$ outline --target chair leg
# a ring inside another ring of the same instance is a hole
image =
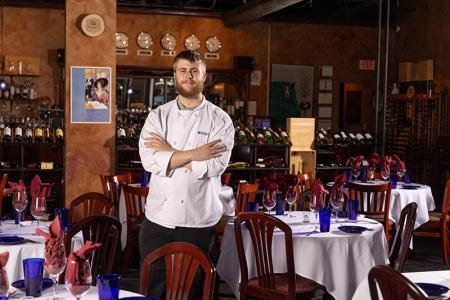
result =
[[[124,250],[124,256],[122,268],[122,273],[125,273],[128,269],[129,264],[131,257],[133,247],[128,243],[127,244]]]
[[[445,229],[442,229],[441,234],[441,245],[443,256],[443,260],[446,265],[448,264],[448,231],[447,233]]]

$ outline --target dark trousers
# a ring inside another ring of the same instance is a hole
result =
[[[200,228],[177,227],[174,229],[164,227],[150,221],[145,217],[141,227],[139,235],[139,247],[141,259],[141,270],[145,257],[154,250],[168,243],[175,242],[185,242],[193,244],[200,248],[203,252],[209,255],[211,249],[213,237],[215,230],[215,226]],[[165,262],[162,258],[153,264],[151,270],[151,280],[148,295],[154,296],[162,300],[166,298]],[[203,278],[199,274],[194,281],[190,291],[189,299],[201,299],[202,295],[202,284]]]

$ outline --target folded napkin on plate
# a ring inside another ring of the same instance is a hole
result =
[[[32,199],[39,196],[41,189],[42,182],[39,176],[39,175],[36,174],[34,178],[32,179],[30,187],[30,192]]]
[[[381,159],[379,154],[375,153],[373,153],[369,158],[369,166],[370,168],[374,168],[378,165],[380,164]]]
[[[9,251],[5,251],[1,253],[0,254],[0,269],[4,268],[6,265],[8,261],[9,257]]]
[[[51,266],[55,266],[57,267],[65,263],[64,251],[64,247],[61,247],[64,237],[64,231],[61,229],[59,217],[56,217],[52,222],[49,227],[49,232],[47,233],[38,228],[36,230],[36,234],[43,236],[45,239],[45,251],[44,255],[45,257],[46,267]]]
[[[393,161],[391,162],[395,162],[395,166],[397,171],[400,171],[405,170],[405,162],[398,157],[398,156],[394,154],[393,156],[392,154],[392,159]]]
[[[335,180],[331,190],[331,197],[330,202],[336,200],[337,197],[341,198],[343,196],[342,193],[342,188],[344,184],[345,184],[347,180],[345,172],[335,178]]]
[[[8,261],[9,257],[9,253],[10,252],[7,251],[0,253],[0,291],[2,295],[8,294],[9,285],[8,276],[5,267]]]
[[[101,243],[94,243],[88,240],[83,247],[76,251],[71,253],[68,258],[68,261],[66,269],[66,281],[70,283],[75,286],[85,284],[84,278],[80,278],[79,268],[81,264],[88,259],[93,251],[98,248],[101,247]]]
[[[348,166],[351,164],[354,165],[358,163],[359,163],[364,160],[364,156],[362,155],[358,155],[360,156],[350,157],[348,158],[345,165]]]
[[[381,165],[382,171],[384,171],[388,174],[390,174],[391,166],[392,162],[392,158],[389,156],[384,156],[382,160],[382,167]]]
[[[316,207],[324,207],[323,193],[324,194],[329,194],[329,191],[325,189],[323,185],[320,180],[321,179],[315,179],[312,184],[310,189],[313,197],[314,197],[315,195],[316,199],[320,199],[320,203],[317,203]]]
[[[18,180],[20,181],[18,183],[14,182],[9,182],[7,183],[11,186],[9,187],[11,188],[5,189],[4,194],[9,195],[14,192],[17,191],[21,192],[26,191],[26,188],[22,180]]]

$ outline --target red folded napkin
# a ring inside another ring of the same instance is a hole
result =
[[[10,186],[10,188],[6,189],[4,193],[4,194],[9,195],[14,192],[17,191],[21,192],[26,191],[26,188],[22,180],[18,180],[20,181],[18,183],[14,182],[8,182],[8,183]]]
[[[314,198],[315,195],[316,199],[320,199],[321,203],[317,203],[317,207],[324,207],[323,198],[323,194],[329,194],[329,191],[325,189],[323,185],[320,180],[321,179],[315,179],[312,184],[310,190],[311,188],[311,193]]]
[[[394,154],[393,156],[392,154],[392,158],[393,162],[395,162],[396,167],[397,171],[405,170],[405,162],[398,157],[398,156]]]
[[[355,165],[356,164],[364,160],[364,156],[362,155],[358,155],[360,156],[350,157],[348,158],[345,165],[348,166],[351,164]]]
[[[276,191],[278,190],[278,186],[275,182],[271,181],[267,181],[269,182],[266,182],[265,189],[266,191],[270,191],[271,192]]]
[[[35,230],[37,234],[43,236],[45,239],[45,250],[44,254],[45,258],[45,263],[47,270],[50,274],[57,273],[58,272],[52,272],[51,268],[60,269],[65,263],[65,252],[63,242],[64,236],[64,232],[61,227],[59,217],[56,217],[52,222],[49,227],[49,232],[47,233],[38,228]]]
[[[79,269],[82,263],[88,259],[93,251],[98,248],[101,247],[101,243],[94,243],[88,240],[83,247],[76,251],[71,253],[68,258],[68,261],[66,269],[66,281],[70,283],[75,287],[72,288],[77,288],[77,286],[85,285],[85,278],[81,278],[80,275]]]
[[[40,194],[42,182],[39,176],[39,175],[36,174],[34,178],[32,179],[30,187],[30,192],[32,199],[36,197]]]
[[[380,164],[381,159],[379,155],[380,154],[374,153],[369,157],[369,166],[370,168],[374,168],[379,164]]]
[[[5,267],[8,261],[9,257],[9,251],[5,251],[1,253],[0,254],[0,269]]]
[[[333,185],[331,191],[331,195],[332,199],[329,199],[333,201],[334,201],[336,197],[342,197],[342,188],[346,181],[346,175],[345,173],[336,177]],[[329,204],[330,206],[330,203]]]

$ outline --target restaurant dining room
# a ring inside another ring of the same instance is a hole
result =
[[[153,300],[312,299],[359,300],[450,299],[450,117],[450,62],[446,51],[450,46],[450,36],[445,29],[450,23],[450,1],[443,0],[0,0],[0,299],[48,299]]]

